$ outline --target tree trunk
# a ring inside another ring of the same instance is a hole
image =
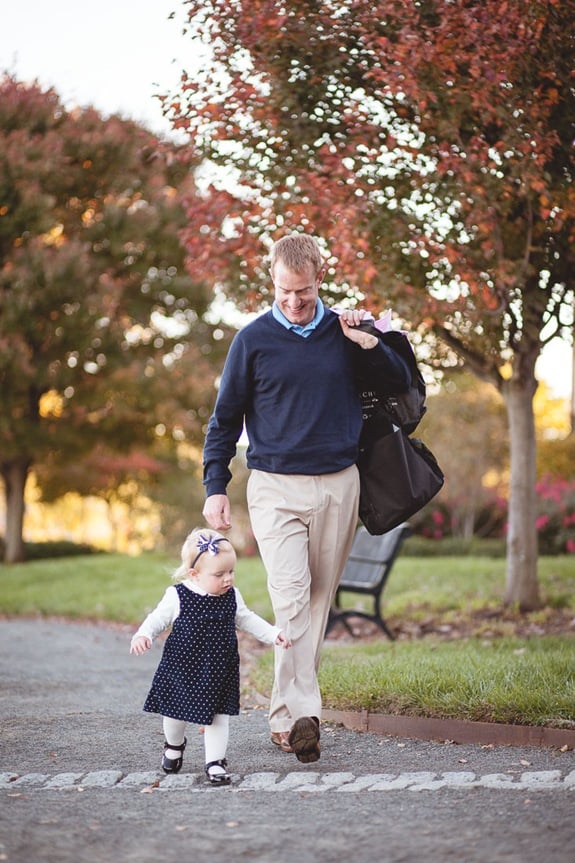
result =
[[[6,511],[6,530],[4,559],[6,563],[15,563],[23,561],[25,557],[23,534],[24,506],[24,493],[29,470],[29,462],[14,461],[2,464],[1,471],[5,487]]]
[[[508,514],[507,558],[506,581],[504,601],[506,605],[516,604],[522,612],[541,607],[539,592],[537,568],[538,551],[536,521],[537,504],[536,489],[536,448],[533,400],[537,384],[534,375],[513,377],[504,385],[503,390],[507,408],[510,434],[510,490]]]

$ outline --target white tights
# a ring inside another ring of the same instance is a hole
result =
[[[229,736],[229,715],[223,714],[215,714],[211,725],[204,725],[204,736],[205,764],[223,759],[226,754]],[[163,730],[166,742],[176,746],[181,745],[184,741],[186,722],[168,717],[163,717]],[[175,759],[181,756],[181,752],[167,748],[164,753],[168,759]],[[219,772],[225,772],[222,768],[214,767],[209,771],[213,774]]]

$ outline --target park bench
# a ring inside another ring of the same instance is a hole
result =
[[[353,617],[359,617],[375,623],[393,641],[394,637],[381,614],[381,597],[388,578],[405,538],[411,534],[411,529],[408,523],[403,523],[382,535],[370,535],[363,525],[357,529],[350,552],[336,594],[334,607],[330,611],[326,631],[326,635],[337,623],[342,622],[352,637],[354,633],[347,619]],[[341,609],[341,596],[343,592],[372,595],[374,606],[373,614],[353,609]]]

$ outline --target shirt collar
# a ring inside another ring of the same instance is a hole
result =
[[[190,579],[185,579],[182,583],[189,589],[193,592],[198,594],[204,596],[208,595],[207,591],[200,587],[194,582]]]
[[[304,326],[294,324],[287,319],[280,310],[275,300],[272,307],[272,313],[275,319],[287,329],[292,331],[299,335],[306,337],[310,335],[312,331],[316,328],[322,319],[325,311],[323,303],[318,298],[314,319]]]

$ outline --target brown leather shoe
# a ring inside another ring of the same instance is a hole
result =
[[[288,742],[299,761],[303,763],[311,763],[320,759],[320,748],[319,741],[320,737],[319,720],[315,717],[300,717],[293,725],[288,737]]]
[[[271,742],[279,747],[283,752],[290,753],[294,751],[290,745],[288,738],[290,732],[285,731],[281,732],[271,732]]]

